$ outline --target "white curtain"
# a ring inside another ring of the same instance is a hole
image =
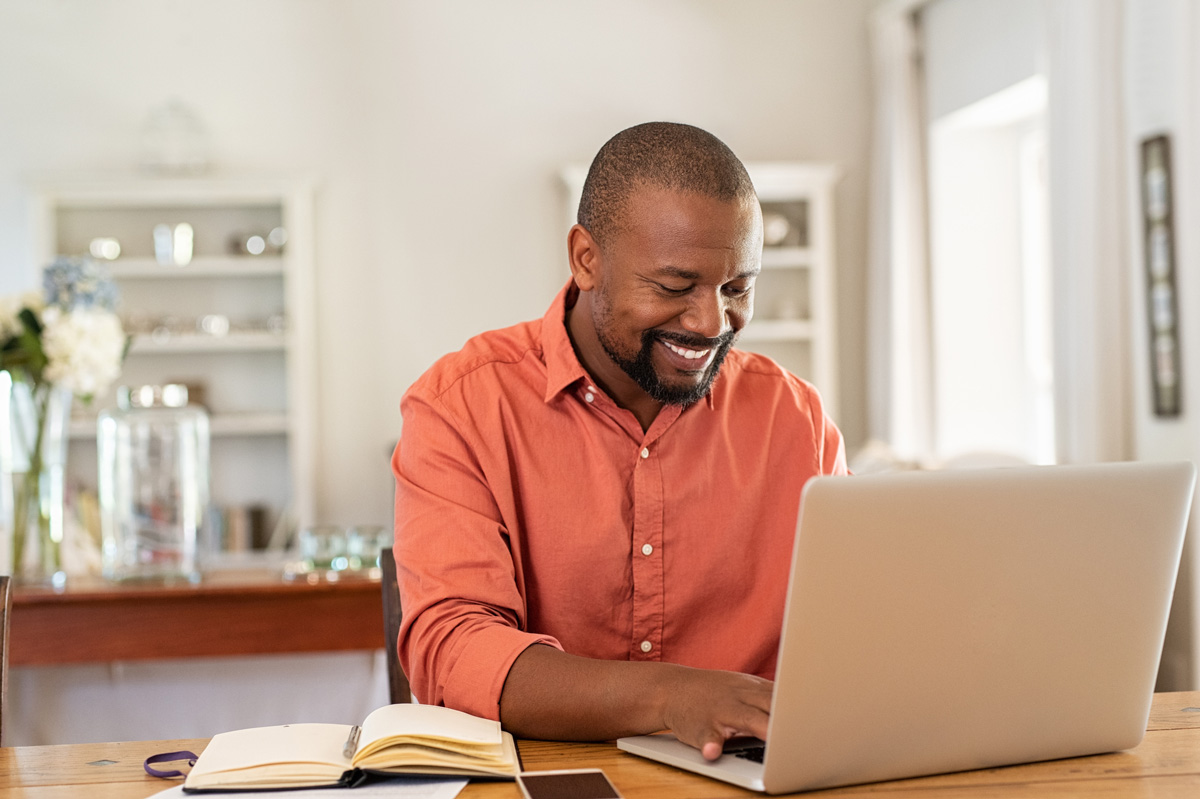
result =
[[[872,48],[875,88],[875,120],[868,275],[868,417],[870,438],[888,444],[895,456],[905,460],[922,460],[932,451],[932,391],[926,205],[925,135],[918,36],[914,11],[923,3],[899,0],[880,7],[872,17]]]
[[[1056,443],[1059,462],[1080,463],[1128,459],[1132,454],[1129,294],[1130,285],[1126,175],[1129,164],[1125,143],[1122,98],[1122,0],[1046,0],[1051,242],[1054,279]]]

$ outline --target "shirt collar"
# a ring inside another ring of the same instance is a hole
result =
[[[545,401],[549,402],[568,387],[577,381],[590,379],[579,361],[567,332],[565,318],[566,310],[574,306],[579,293],[572,278],[555,298],[542,320],[541,340],[547,371],[547,381]]]
[[[571,385],[580,380],[591,381],[590,377],[580,363],[566,328],[565,311],[575,306],[579,292],[572,278],[558,294],[542,319],[541,340],[547,371],[547,383],[545,401],[549,402]],[[730,366],[728,357],[724,365],[703,401],[710,411],[716,408],[715,395],[720,388],[725,371]]]

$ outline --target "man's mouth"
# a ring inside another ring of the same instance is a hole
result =
[[[683,357],[689,360],[699,360],[706,359],[713,349],[692,349],[683,347],[664,340],[663,342],[670,350]]]

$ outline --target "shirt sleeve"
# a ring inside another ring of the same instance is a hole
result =
[[[526,610],[505,525],[470,442],[440,400],[413,389],[402,399],[403,430],[391,464],[396,480],[395,519],[395,549],[403,615],[398,644],[400,658],[415,695],[422,703],[449,706],[478,716],[498,720],[500,695],[511,664],[530,645],[542,643],[561,648],[554,638],[525,631]]]

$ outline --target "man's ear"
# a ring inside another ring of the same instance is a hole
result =
[[[570,267],[576,286],[582,291],[592,291],[598,284],[602,258],[599,246],[593,236],[582,225],[574,224],[568,234],[568,251]]]

